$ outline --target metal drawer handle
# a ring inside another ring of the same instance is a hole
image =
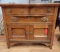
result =
[[[12,9],[10,7],[9,12],[12,12]]]
[[[18,22],[18,18],[16,17],[12,17],[11,19],[16,22],[17,20]]]
[[[24,11],[23,7],[21,10],[22,14]]]
[[[50,7],[47,11],[49,13],[51,11]]]
[[[45,17],[41,18],[41,20],[45,22],[49,19],[47,17]]]

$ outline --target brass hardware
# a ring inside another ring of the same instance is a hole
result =
[[[9,12],[12,12],[12,9],[10,7]]]
[[[24,11],[24,9],[22,7],[21,10],[22,14]]]
[[[46,21],[49,19],[47,17],[44,17],[40,19],[45,22]]]
[[[16,22],[17,20],[18,22],[18,18],[16,17],[12,17],[11,19]]]
[[[49,7],[47,11],[49,13],[51,10]]]
[[[33,34],[33,32],[30,32],[30,34]]]

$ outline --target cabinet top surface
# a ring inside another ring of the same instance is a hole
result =
[[[23,7],[26,6],[24,7],[35,6],[39,6],[37,7],[42,6],[60,6],[60,3],[50,3],[46,4],[0,4],[0,6],[5,7],[10,7],[8,6],[15,7]]]

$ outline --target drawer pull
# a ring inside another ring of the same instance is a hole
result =
[[[49,13],[50,13],[51,9],[50,8],[46,11]]]
[[[15,17],[10,18],[15,22],[19,20],[17,19],[19,18]]]
[[[21,9],[22,14],[23,14],[24,10],[25,9]]]
[[[45,17],[41,18],[41,20],[45,22],[49,19],[47,17]]]
[[[10,14],[12,11],[11,7],[9,10]]]

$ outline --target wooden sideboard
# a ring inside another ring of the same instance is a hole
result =
[[[0,5],[2,8],[4,23],[4,24],[5,29],[6,37],[8,48],[10,47],[12,43],[41,43],[48,44],[50,48],[52,48],[54,36],[55,25],[57,16],[58,8],[58,7],[60,4],[0,4]]]

